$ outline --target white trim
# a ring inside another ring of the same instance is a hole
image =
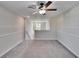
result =
[[[48,20],[41,20],[43,21],[39,20],[35,20],[31,22],[47,22],[48,24]]]
[[[79,35],[78,35],[71,33],[66,32],[62,31],[57,31],[63,34],[63,33],[67,33],[65,34],[69,35],[79,38]]]
[[[34,38],[34,40],[58,40],[55,38]]]
[[[0,57],[1,57],[12,49],[22,42],[24,40],[21,40],[19,41],[8,49],[4,52],[1,54],[0,53]],[[20,31],[9,33],[2,35],[0,35],[0,38],[4,38],[3,37],[15,34],[23,32],[21,29]]]
[[[29,39],[30,41],[31,39],[31,38],[27,30],[25,34],[26,35],[27,35]]]
[[[10,48],[5,51],[4,53],[0,54],[0,58],[1,57],[11,50],[12,49],[18,45],[23,42],[22,40],[18,42]]]
[[[1,35],[0,34],[0,38],[3,37],[14,34],[24,32],[22,30],[14,32]]]
[[[61,41],[59,39],[58,41],[63,45],[71,52],[76,56],[79,57],[79,55],[75,53],[72,49],[69,48],[71,47],[69,47]]]

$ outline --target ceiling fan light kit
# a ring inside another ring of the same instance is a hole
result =
[[[39,10],[39,14],[43,15],[44,14],[46,13],[46,10],[42,9],[43,10]]]

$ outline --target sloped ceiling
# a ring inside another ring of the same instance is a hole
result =
[[[44,17],[50,18],[48,17],[53,17],[69,9],[75,5],[79,3],[78,1],[56,1],[52,3],[54,4],[50,4],[52,5],[47,8],[57,8],[57,11],[48,11],[46,15],[45,16],[41,16],[38,14],[33,15],[31,14],[35,11],[33,9],[27,8],[29,5],[32,5],[37,3],[37,1],[0,1],[0,6],[4,7],[11,11],[16,13],[17,14],[21,16],[25,16],[36,17],[42,17],[46,18]]]

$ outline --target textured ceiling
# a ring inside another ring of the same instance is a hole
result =
[[[43,18],[47,17],[47,18],[55,16],[69,9],[75,5],[79,3],[78,1],[74,2],[76,1],[56,1],[48,7],[51,8],[57,8],[57,11],[51,11],[47,12],[46,16],[41,16],[38,14],[33,15],[31,14],[35,11],[33,9],[27,8],[30,4],[31,5],[37,4],[37,1],[0,1],[0,6],[4,7],[11,11],[16,13],[17,14],[21,16],[25,16],[36,17],[45,17]],[[35,8],[35,10],[36,10],[36,9]]]

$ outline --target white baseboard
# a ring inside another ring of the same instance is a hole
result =
[[[79,57],[79,55],[78,55],[71,49],[65,44],[61,41],[59,39],[58,41],[64,46],[71,52],[77,57]]]
[[[10,48],[1,54],[0,57],[1,57],[7,53],[8,52],[19,44],[23,42],[22,40],[20,41],[15,44]]]
[[[34,40],[58,40],[55,38],[34,38]]]

